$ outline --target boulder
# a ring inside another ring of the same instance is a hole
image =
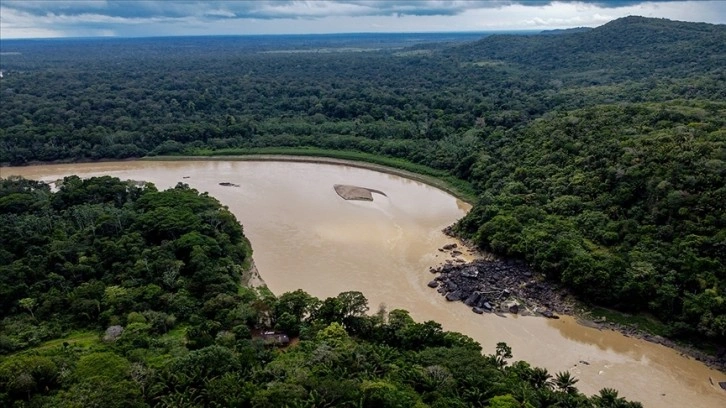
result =
[[[456,248],[459,246],[455,243],[451,243],[453,244],[448,244],[443,246],[442,248],[445,250],[451,250]]]
[[[432,280],[426,285],[431,288],[437,288],[439,285],[437,281],[436,280]]]
[[[517,314],[519,311],[519,304],[515,301],[506,301],[508,302],[503,302],[501,305],[501,309],[504,311],[508,311],[513,314]]]
[[[447,260],[445,264],[441,267],[440,272],[443,273],[449,273],[453,272],[456,268],[451,262],[450,260]]]
[[[103,337],[103,341],[108,342],[114,342],[120,337],[124,330],[123,326],[118,325],[114,325],[107,328],[105,333]]]
[[[475,266],[471,265],[466,267],[461,271],[461,276],[469,278],[477,278],[479,274],[479,269]]]
[[[474,313],[479,314],[483,314],[484,311],[481,309],[477,307],[473,307],[472,310]]]
[[[464,301],[464,303],[468,306],[474,306],[478,303],[480,296],[480,294],[475,292],[468,296]]]
[[[492,305],[488,302],[484,302],[482,306],[483,309],[490,311],[493,309]]]
[[[461,291],[457,290],[450,292],[446,295],[446,300],[449,301],[457,301],[461,300],[462,296],[462,295]]]
[[[545,310],[540,312],[544,317],[552,319],[559,319],[559,316],[555,315],[552,311],[548,310]]]

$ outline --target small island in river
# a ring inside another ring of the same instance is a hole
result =
[[[373,201],[372,193],[376,193],[384,196],[388,196],[381,191],[373,189],[349,185],[335,184],[333,187],[338,195],[342,198],[348,200]]]

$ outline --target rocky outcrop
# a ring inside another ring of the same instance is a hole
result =
[[[449,259],[441,266],[429,270],[439,275],[433,280],[437,292],[446,297],[453,287],[460,291],[459,295],[467,306],[471,306],[473,312],[478,314],[488,312],[503,316],[502,312],[511,312],[505,303],[510,298],[518,300],[518,314],[534,314],[553,319],[559,318],[557,314],[576,316],[579,324],[601,330],[611,330],[619,332],[626,336],[638,338],[677,350],[683,355],[704,363],[710,367],[726,372],[726,346],[719,346],[713,356],[688,346],[684,346],[666,338],[648,333],[632,326],[623,325],[603,320],[593,321],[578,316],[583,310],[575,310],[576,303],[566,290],[546,281],[520,260],[501,260],[489,253],[478,252],[479,259],[473,262],[462,264],[460,258]],[[445,235],[458,239],[463,245],[451,244],[438,248],[440,252],[452,252],[457,248],[465,248],[472,254],[473,243],[458,237],[451,225],[441,230]],[[726,391],[726,381],[717,384]],[[476,292],[479,297],[472,297]]]
[[[438,275],[428,284],[449,301],[460,301],[471,308],[472,312],[478,314],[492,313],[503,317],[507,313],[523,315],[535,315],[558,320],[559,315],[576,315],[575,302],[566,290],[546,281],[523,262],[516,260],[503,260],[490,258],[476,260],[469,263],[458,263],[449,259],[439,267],[430,269],[430,272]],[[686,355],[722,371],[726,369],[726,347],[719,349],[714,357],[689,347],[683,347],[671,340],[644,332],[636,328],[605,321],[593,321],[577,319],[580,323],[600,330],[607,329],[618,331],[626,336],[639,338],[675,349]]]
[[[437,274],[436,278],[429,283],[429,287],[435,288],[449,301],[461,301],[468,306],[472,307],[472,311],[478,314],[486,312],[502,312],[516,314],[535,314],[550,318],[558,318],[557,314],[573,314],[573,305],[565,291],[557,288],[541,279],[525,263],[514,260],[477,260],[470,263],[457,263],[448,261],[438,268],[432,268],[431,272]]]

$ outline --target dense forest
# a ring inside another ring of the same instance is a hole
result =
[[[657,317],[667,324],[664,334],[702,344],[726,344],[726,178],[726,73],[726,26],[628,17],[588,30],[561,31],[544,35],[491,35],[476,41],[421,42],[405,48],[400,41],[355,47],[352,39],[326,46],[311,40],[288,45],[278,41],[231,37],[218,38],[1,41],[0,162],[17,165],[36,162],[127,158],[148,155],[242,153],[265,147],[308,148],[353,151],[406,160],[448,173],[472,185],[476,197],[474,210],[454,228],[459,234],[496,253],[523,259],[589,303]]]
[[[250,255],[249,246],[235,217],[214,199],[181,183],[167,191],[105,176],[83,180],[70,175],[55,193],[45,183],[16,178],[0,180],[0,309],[0,405],[10,407],[413,407],[534,407],[547,406],[588,407],[638,407],[643,405],[623,400],[614,389],[605,389],[589,398],[576,391],[577,379],[567,372],[552,374],[521,361],[511,362],[511,349],[502,342],[486,356],[476,342],[461,334],[444,331],[436,322],[416,323],[405,310],[382,310],[370,315],[368,303],[360,292],[345,292],[322,301],[300,290],[275,297],[269,291],[241,286],[239,277]],[[295,338],[294,346],[279,337],[265,335],[271,329]]]

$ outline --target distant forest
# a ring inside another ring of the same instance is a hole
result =
[[[474,208],[454,229],[492,252],[523,259],[591,304],[657,317],[666,324],[663,334],[706,344],[726,344],[726,52],[726,26],[630,17],[590,30],[561,31],[542,35],[493,35],[474,41],[416,42],[317,42],[296,44],[231,37],[181,39],[1,41],[0,163],[16,165],[38,162],[108,159],[161,155],[239,152],[268,147],[309,148],[362,152],[428,166],[469,183],[477,197]]]

